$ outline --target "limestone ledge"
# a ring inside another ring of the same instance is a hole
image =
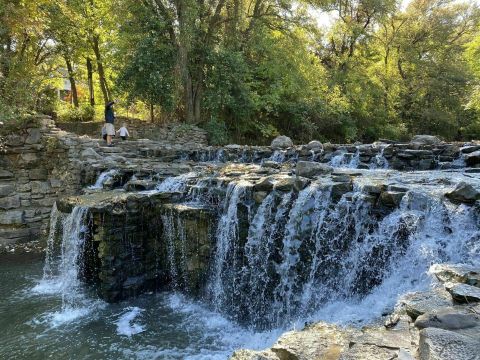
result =
[[[345,360],[349,359],[380,360],[392,359],[413,360],[471,360],[480,359],[480,298],[474,299],[478,287],[471,286],[469,303],[458,302],[455,296],[450,296],[440,282],[437,288],[430,291],[407,294],[398,302],[394,312],[383,319],[384,325],[372,324],[359,329],[351,326],[341,327],[323,322],[307,325],[303,330],[284,333],[271,348],[259,351],[247,350],[236,350],[230,360]],[[480,274],[480,268],[469,265],[445,264],[433,265],[431,272],[439,277],[440,281],[448,280],[469,281],[469,274]],[[456,286],[465,285],[457,281]],[[453,285],[445,284],[447,289]]]

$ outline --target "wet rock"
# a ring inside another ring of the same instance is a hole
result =
[[[465,155],[464,159],[467,166],[474,166],[480,163],[480,150],[476,150],[478,151],[474,151]]]
[[[415,135],[411,141],[411,143],[415,144],[428,145],[436,145],[442,143],[442,142],[438,137],[430,135]]]
[[[310,184],[311,180],[303,177],[296,176],[295,179],[293,187],[295,191],[299,192],[300,191],[307,187]]]
[[[277,182],[276,182],[273,188],[274,190],[283,191],[290,191],[293,187],[295,182],[295,178],[293,177],[284,177],[286,178],[282,178]]]
[[[455,283],[445,283],[445,287],[452,296],[454,300],[461,303],[478,302],[480,301],[480,288],[473,286],[465,284]]]
[[[405,192],[388,191],[385,191],[380,194],[379,201],[382,205],[389,207],[398,207],[400,204],[405,194]]]
[[[480,358],[480,341],[471,337],[454,332],[438,328],[427,328],[420,331],[420,338],[418,356],[419,354],[419,360],[474,360]]]
[[[279,136],[274,139],[271,144],[271,148],[277,150],[281,149],[285,149],[289,148],[293,146],[293,142],[292,141],[289,137],[285,136],[281,135],[283,136]]]
[[[452,309],[447,309],[443,310],[441,309],[432,313],[426,313],[418,317],[415,322],[415,326],[420,329],[431,327],[439,328],[447,330],[455,330],[469,328],[477,326],[480,326],[480,321],[472,313],[468,314],[464,313],[460,313]]]
[[[332,198],[334,201],[338,201],[344,194],[349,192],[352,191],[353,187],[352,182],[347,182],[349,183],[336,183],[332,184],[331,189],[331,194]]]
[[[156,182],[145,180],[129,180],[124,186],[125,190],[130,191],[140,191],[151,190],[155,188],[157,184]]]
[[[475,201],[480,199],[480,192],[470,184],[468,184],[462,181],[456,186],[454,190],[446,194],[447,197],[452,200],[455,201],[467,203],[474,203]]]
[[[268,193],[269,192],[263,191],[254,191],[253,194],[253,198],[256,203],[262,203],[265,198],[267,197]]]
[[[460,148],[459,151],[464,154],[469,154],[476,151],[480,150],[480,145],[468,145]]]
[[[472,265],[450,264],[435,264],[430,267],[430,272],[434,274],[441,282],[458,282],[463,283],[469,285],[480,287],[480,267],[470,266]]]
[[[270,191],[272,190],[275,183],[276,183],[276,179],[272,176],[261,178],[260,181],[253,186],[254,191]]]
[[[404,296],[399,302],[404,305],[407,313],[411,318],[415,320],[419,316],[423,314],[433,312],[438,309],[443,307],[445,308],[453,306],[453,303],[449,294],[449,293],[442,289],[435,289],[430,291],[410,293]]]
[[[296,168],[296,175],[302,177],[313,178],[322,175],[330,173],[334,170],[332,167],[328,165],[320,163],[308,161],[298,161]]]
[[[307,149],[310,150],[323,150],[323,146],[321,142],[314,140],[312,141],[310,141],[306,146]]]

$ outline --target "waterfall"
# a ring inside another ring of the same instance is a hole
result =
[[[172,209],[168,209],[161,215],[167,247],[167,262],[169,275],[172,282],[172,287],[175,289],[184,289],[188,281],[186,269],[187,268],[186,261],[186,239],[185,226],[184,222],[177,213],[176,216]]]
[[[369,165],[370,170],[371,169],[388,169],[389,167],[389,163],[387,159],[385,158],[384,153],[386,146],[382,146],[380,152],[376,154]]]
[[[235,274],[238,270],[238,268],[240,255],[237,251],[241,248],[239,245],[239,215],[238,211],[242,200],[244,200],[248,189],[252,184],[246,181],[239,181],[238,183],[233,182],[228,185],[226,197],[223,206],[223,213],[219,221],[215,235],[216,245],[215,257],[212,268],[213,268],[212,278],[210,282],[208,292],[216,309],[222,311],[230,308],[234,301],[233,297],[237,294],[239,289],[236,287],[238,278]]]
[[[184,192],[186,188],[188,181],[196,176],[196,174],[192,172],[173,177],[168,177],[158,185],[154,191],[157,192]]]
[[[267,159],[270,161],[281,163],[285,162],[286,158],[286,151],[284,150],[275,150],[273,154]]]
[[[338,154],[332,157],[329,162],[329,165],[336,168],[357,168],[359,163],[360,152],[358,148],[357,148],[355,153],[353,154],[349,153],[344,150],[343,150]]]
[[[53,276],[53,266],[55,259],[55,244],[57,231],[59,226],[59,222],[60,212],[58,211],[56,203],[54,203],[51,210],[50,217],[49,232],[47,240],[46,255],[44,267],[43,272],[44,273],[43,278],[46,279],[51,279]]]
[[[83,268],[82,258],[85,244],[88,233],[87,229],[88,225],[88,208],[79,206],[74,207],[71,213],[66,216],[60,216],[54,205],[51,216],[50,231],[46,252],[46,261],[42,280],[32,289],[34,293],[40,294],[59,295],[61,299],[61,311],[49,314],[49,320],[55,326],[87,314],[93,310],[98,302],[90,299],[85,295],[81,279]],[[62,237],[59,250],[55,241],[57,229],[60,225],[62,229]],[[61,224],[57,221],[62,218]]]
[[[88,188],[93,190],[96,189],[102,189],[105,182],[113,177],[118,174],[118,170],[114,169],[110,169],[112,170],[105,171],[100,174],[97,179],[94,185],[89,186]]]
[[[300,192],[270,192],[256,209],[249,206],[248,224],[237,211],[241,208],[249,205],[248,184],[240,182],[229,185],[216,235],[217,244],[209,285],[212,304],[220,311],[230,315],[235,320],[257,328],[268,328],[282,326],[297,319],[324,318],[330,315],[321,311],[335,304],[359,304],[356,310],[363,314],[375,312],[378,317],[385,308],[394,304],[399,294],[429,287],[428,267],[435,262],[470,262],[480,260],[479,232],[474,208],[452,204],[437,195],[418,191],[407,192],[399,208],[379,211],[372,204],[371,196],[358,185],[349,193],[336,200],[330,187],[315,182]],[[377,306],[367,301],[372,293],[384,298]],[[359,315],[359,321],[366,320]]]

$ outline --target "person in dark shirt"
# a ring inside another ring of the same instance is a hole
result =
[[[109,101],[111,102],[108,102],[105,108],[105,125],[107,137],[107,146],[113,146],[112,141],[112,137],[116,136],[115,135],[115,130],[114,126],[115,116],[113,108],[113,105],[116,103],[113,101]]]

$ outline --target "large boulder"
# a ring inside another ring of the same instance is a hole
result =
[[[289,137],[281,135],[281,136],[276,137],[272,142],[271,144],[271,148],[277,150],[281,149],[285,149],[289,148],[293,146],[293,142],[292,141]]]
[[[427,328],[420,331],[420,338],[418,356],[419,360],[475,360],[480,358],[480,343],[479,339],[464,335],[455,332],[437,328]]]
[[[322,163],[313,162],[309,161],[298,161],[296,168],[296,175],[302,177],[313,178],[319,175],[327,174],[331,173],[334,169],[330,166]]]
[[[314,141],[310,141],[306,146],[307,149],[310,150],[323,150],[323,146],[322,143],[316,140],[312,140]]]
[[[480,199],[480,191],[478,190],[470,184],[468,184],[462,181],[463,182],[458,183],[454,190],[453,190],[445,195],[451,200],[466,203],[474,203],[475,201]]]
[[[427,145],[434,145],[442,143],[442,142],[438,137],[430,135],[415,135],[411,141],[412,144]]]

